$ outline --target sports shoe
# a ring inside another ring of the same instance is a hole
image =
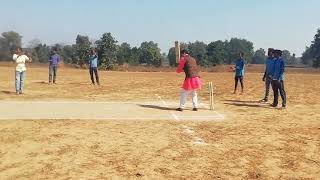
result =
[[[178,111],[182,112],[184,110],[181,108],[177,108],[176,111]]]
[[[270,104],[271,107],[276,107],[278,106],[274,104]]]
[[[268,100],[264,98],[265,99],[260,100],[260,102],[264,102],[264,103],[268,102]]]
[[[198,108],[193,108],[193,111],[198,111]]]

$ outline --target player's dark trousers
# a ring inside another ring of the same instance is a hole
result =
[[[98,71],[96,67],[90,67],[89,71],[92,83],[93,84],[95,84],[94,74],[95,76],[97,84],[99,84],[99,78]]]
[[[235,76],[235,91],[237,88],[239,80],[241,85],[242,91],[244,87],[243,80],[243,76]]]
[[[272,86],[272,80],[268,77],[267,79],[266,77],[265,84],[265,95],[264,100],[267,101],[268,101],[269,94],[270,90],[270,86]]]
[[[58,69],[57,65],[50,65],[49,68],[49,83],[53,82],[54,84],[56,82],[57,72],[57,67]]]
[[[286,107],[286,94],[284,86],[284,81],[280,80],[282,81],[273,80],[272,82],[272,86],[274,93],[274,100],[273,105],[276,106],[278,105],[278,101],[279,93],[279,91],[282,99],[282,106],[285,107]]]

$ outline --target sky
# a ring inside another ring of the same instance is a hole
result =
[[[23,35],[23,45],[27,46],[31,40],[38,39],[43,43],[51,45],[56,43],[73,44],[78,34],[87,35],[93,40],[99,39],[104,32],[111,32],[119,43],[127,42],[133,46],[139,46],[144,41],[153,41],[159,44],[162,52],[166,52],[174,45],[174,41],[191,42],[198,40],[208,43],[218,40],[228,40],[233,37],[244,38],[253,42],[255,49],[272,47],[280,49],[286,49],[299,56],[311,42],[317,30],[320,26],[320,0],[195,0],[54,0],[0,0],[0,32],[15,31]]]

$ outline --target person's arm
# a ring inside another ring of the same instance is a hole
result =
[[[52,62],[52,56],[50,54],[49,59],[49,60],[47,61]]]
[[[285,62],[283,61],[281,61],[280,67],[280,71],[278,80],[280,80],[280,77],[284,74],[285,68]]]
[[[179,64],[176,70],[177,73],[179,73],[183,72],[184,67],[186,62],[186,60],[183,56],[182,58],[180,58]]]
[[[266,79],[267,72],[268,66],[268,60],[267,58],[265,65],[265,70],[262,80],[265,81]]]
[[[16,61],[19,56],[16,54],[13,55],[13,60]]]
[[[25,62],[27,63],[31,63],[32,61],[31,57],[30,59],[26,54],[25,56]]]
[[[243,70],[244,70],[244,66],[245,64],[243,59],[241,62],[241,64],[240,69]]]
[[[60,63],[60,55],[58,55],[57,63]]]

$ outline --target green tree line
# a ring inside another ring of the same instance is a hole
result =
[[[91,48],[96,48],[99,56],[99,66],[103,69],[112,69],[117,66],[125,64],[134,65],[146,65],[159,67],[167,62],[170,66],[176,66],[175,51],[174,47],[170,48],[167,54],[162,54],[158,44],[152,41],[146,42],[142,42],[139,47],[132,47],[126,42],[119,44],[117,40],[113,37],[111,33],[104,33],[97,41],[91,41],[89,37],[85,35],[76,35],[75,44],[69,45],[56,44],[52,46],[49,46],[40,42],[40,40],[32,40],[26,50],[31,52],[35,62],[46,63],[53,48],[57,48],[65,63],[76,64],[81,66],[87,63],[88,56]],[[201,66],[206,67],[214,66],[222,64],[232,64],[238,57],[239,52],[244,52],[246,61],[247,63],[256,64],[261,64],[265,63],[266,55],[266,51],[263,49],[259,49],[255,51],[253,43],[245,39],[236,38],[232,38],[229,40],[222,41],[220,40],[211,42],[207,44],[201,41],[198,41],[186,43],[181,42],[181,49],[187,49],[192,56],[196,58]],[[0,39],[0,60],[10,60],[13,52],[17,47],[21,46],[22,36],[16,32],[10,31],[1,34]],[[287,61],[287,64],[295,64],[299,63],[298,58],[293,54],[286,50],[284,50],[284,56]],[[308,51],[304,57],[308,55],[313,58]]]

